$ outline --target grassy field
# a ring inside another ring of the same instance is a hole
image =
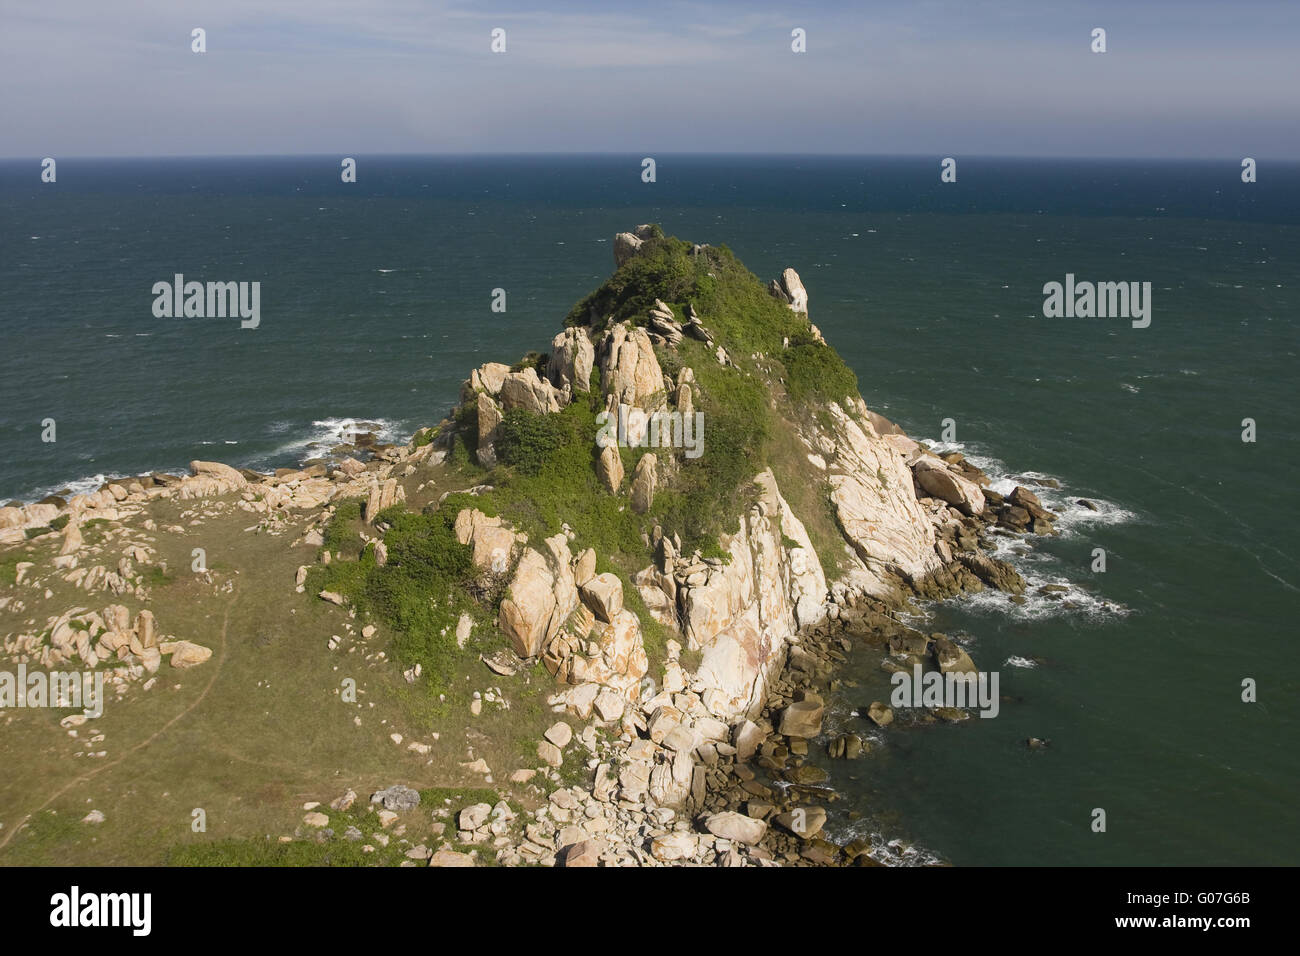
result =
[[[306,801],[328,803],[352,787],[359,795],[358,810],[375,790],[398,783],[424,790],[490,790],[530,805],[537,793],[505,784],[511,770],[538,765],[534,745],[554,717],[544,703],[555,684],[541,667],[507,678],[493,674],[476,658],[462,662],[434,721],[425,702],[387,658],[390,633],[360,639],[361,621],[350,621],[345,610],[293,589],[296,568],[314,562],[314,549],[289,545],[305,522],[281,536],[245,531],[255,522],[247,512],[228,508],[182,535],[158,533],[158,554],[149,601],[161,633],[207,645],[213,658],[192,669],[174,670],[164,664],[151,691],[134,684],[124,699],[109,698],[103,715],[70,733],[58,724],[69,711],[12,709],[0,716],[0,748],[6,765],[0,783],[0,863],[114,865],[172,862],[393,862],[382,854],[365,859],[337,851],[332,858],[308,839],[285,849],[276,841],[299,830]],[[0,632],[13,635],[74,605],[98,609],[116,600],[107,591],[88,594],[60,581],[46,600],[39,589],[0,583],[0,593],[19,595],[28,605],[23,613],[0,612]],[[434,819],[424,806],[406,815],[409,843],[441,844],[425,836]],[[477,718],[468,711],[473,691],[499,687],[510,709],[487,704]],[[160,526],[170,525],[187,503],[161,502],[148,509]],[[193,547],[207,550],[209,574],[189,571]],[[492,768],[492,783],[460,765],[481,758]],[[27,545],[36,559],[51,553],[59,542],[35,540]],[[357,704],[343,703],[340,692],[345,677],[356,680]],[[192,832],[193,810],[206,814],[206,832]],[[93,808],[107,817],[100,825],[79,822]],[[405,749],[413,740],[431,747],[426,756]],[[344,638],[336,651],[327,648],[332,635]],[[140,603],[129,597],[122,601],[135,612]],[[106,750],[104,758],[73,754]],[[379,829],[372,816],[365,834]]]

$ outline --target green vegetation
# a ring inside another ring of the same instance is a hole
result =
[[[569,326],[590,324],[593,315],[604,318],[607,325],[629,320],[644,324],[649,309],[657,297],[668,303],[684,302],[694,291],[696,280],[696,263],[690,253],[692,244],[660,235],[646,241],[638,254],[624,263],[606,283],[578,303],[571,311],[564,323]]]
[[[855,375],[832,348],[816,339],[809,333],[802,333],[791,338],[789,347],[784,350],[783,359],[787,372],[786,388],[793,401],[811,404],[827,400],[843,404],[845,397],[858,395],[858,383]]]
[[[303,839],[282,843],[270,838],[215,840],[174,847],[167,854],[164,865],[184,867],[201,866],[238,867],[254,866],[277,867],[302,866],[398,866],[407,860],[404,853],[418,842],[440,847],[445,841],[428,829],[430,812],[438,816],[441,810],[447,835],[455,836],[455,815],[461,808],[477,803],[495,804],[502,798],[496,791],[483,788],[431,788],[420,790],[420,806],[407,814],[420,820],[406,824],[415,832],[408,833],[407,842],[392,839],[386,847],[372,836],[381,829],[368,804],[359,799],[347,812],[319,807],[329,819],[329,826],[305,831]],[[478,846],[479,865],[492,865],[495,861],[494,854]],[[459,844],[453,839],[447,845],[450,850],[468,852],[477,848]],[[348,827],[354,827],[361,834],[359,838],[347,839]],[[517,815],[521,808],[517,805],[506,802]]]
[[[401,506],[386,510],[375,522],[388,551],[387,566],[379,567],[372,547],[361,548],[360,500],[340,503],[325,533],[324,549],[345,558],[314,570],[311,588],[338,591],[364,616],[384,622],[393,633],[393,654],[404,668],[421,663],[424,688],[433,696],[447,693],[461,655],[453,635],[461,613],[486,622],[497,613],[506,583],[473,573],[469,548],[456,541],[452,522],[462,508],[476,508],[527,534],[535,547],[568,524],[577,549],[594,548],[600,568],[623,581],[625,603],[640,617],[651,660],[661,661],[669,631],[651,617],[631,579],[651,559],[645,536],[654,525],[681,538],[683,551],[730,561],[719,537],[738,531],[738,520],[759,496],[753,476],[768,466],[804,523],[822,564],[832,571],[843,555],[827,488],[807,480],[806,450],[797,436],[799,425],[829,402],[857,394],[856,377],[831,348],[817,339],[807,320],[780,301],[722,245],[699,249],[654,229],[637,254],[572,309],[567,324],[645,323],[654,299],[662,299],[681,317],[690,302],[716,341],[712,346],[688,337],[674,349],[656,348],[662,371],[673,378],[687,365],[695,371],[695,407],[705,417],[704,454],[694,459],[659,448],[654,453],[671,456],[648,515],[633,513],[625,491],[610,495],[597,478],[596,416],[605,409],[598,368],[592,372],[592,388],[556,414],[538,414],[517,408],[506,412],[497,431],[495,468],[485,469],[477,464],[478,398],[456,409],[447,464],[458,480],[483,487],[474,496],[460,491],[414,515]],[[545,370],[548,356],[532,351],[512,368]],[[649,448],[620,450],[628,477]],[[726,349],[730,363],[717,362],[715,347]]]
[[[478,469],[476,454],[478,442],[478,421],[477,400],[471,400],[458,408],[454,415],[454,429],[451,445],[448,452],[448,462],[463,469]]]
[[[35,814],[27,822],[14,842],[12,851],[5,863],[32,866],[55,866],[66,865],[65,846],[70,843],[75,843],[84,827],[75,816],[46,810]]]
[[[321,550],[350,557],[359,555],[361,549],[362,539],[357,526],[361,519],[363,501],[359,498],[341,500],[336,507],[334,516],[327,526]]]
[[[344,596],[363,614],[387,624],[395,633],[393,651],[399,662],[406,667],[420,664],[426,690],[434,697],[446,692],[462,651],[456,645],[455,628],[461,613],[479,613],[467,590],[473,571],[470,548],[456,540],[453,528],[455,512],[444,508],[425,514],[412,514],[399,505],[384,510],[376,519],[376,528],[385,529],[383,540],[388,550],[387,566],[378,566],[373,547],[366,547],[357,560],[343,560],[317,566],[312,570],[311,590],[332,590]],[[348,527],[360,513],[342,502],[326,530],[326,540],[352,540],[349,534],[359,534]]]
[[[516,466],[522,474],[534,476],[539,474],[549,459],[563,446],[573,441],[573,422],[561,416],[537,414],[523,409],[513,409],[505,414],[498,428],[498,436],[495,447],[499,462],[508,466]]]
[[[520,372],[530,368],[535,369],[540,376],[544,376],[550,358],[549,354],[529,351],[522,360],[513,364],[510,368],[510,372]]]
[[[170,584],[175,580],[174,576],[170,574],[162,567],[153,565],[143,571],[144,585],[150,588],[163,587]]]
[[[595,479],[594,415],[603,409],[599,394],[581,397],[557,415],[537,415],[515,410],[505,414],[496,448],[499,466],[485,479],[494,490],[474,501],[476,507],[492,509],[535,539],[555,533],[565,521],[577,534],[577,546],[596,548],[625,579],[649,557],[641,534],[657,523],[667,532],[680,534],[684,551],[726,558],[718,536],[737,531],[737,520],[756,498],[753,475],[772,466],[786,495],[798,498],[800,515],[810,506],[809,533],[823,561],[839,562],[833,517],[821,489],[807,485],[805,453],[794,434],[809,415],[825,415],[823,405],[857,395],[856,377],[834,350],[816,338],[805,315],[796,314],[770,294],[765,284],[747,270],[725,245],[695,248],[654,228],[637,253],[569,312],[567,326],[594,324],[596,333],[620,321],[644,326],[656,297],[669,305],[680,318],[689,302],[732,362],[721,366],[712,347],[688,337],[673,349],[656,348],[661,368],[673,380],[685,365],[695,370],[695,407],[705,416],[704,454],[695,459],[675,455],[671,476],[659,486],[650,514],[637,517],[626,506],[626,496],[610,496]],[[471,452],[476,436],[477,408],[469,403],[455,414],[460,435],[450,461],[481,474],[470,455],[456,456],[460,441]],[[622,449],[628,475],[648,449]],[[545,357],[532,352],[515,368],[537,367]]]

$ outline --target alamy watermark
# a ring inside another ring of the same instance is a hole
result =
[[[151,290],[155,298],[152,309],[156,318],[213,318],[240,317],[240,328],[257,328],[260,323],[260,281],[222,282],[185,281],[183,274],[177,273],[172,282],[163,281],[155,282]]]
[[[1147,328],[1151,322],[1151,282],[1076,282],[1074,273],[1066,273],[1065,283],[1050,281],[1043,286],[1043,316],[1050,318],[1092,318],[1129,318],[1133,328]]]
[[[51,910],[49,920],[51,926],[56,928],[107,927],[129,928],[136,937],[148,936],[151,931],[152,894],[147,892],[113,893],[82,892],[79,886],[73,885],[68,893],[56,893],[50,897]]]
[[[890,699],[892,708],[960,708],[971,707],[980,710],[980,718],[995,718],[999,711],[999,672],[947,672],[933,671],[923,674],[921,666],[917,664],[910,675],[904,671],[895,672],[891,677],[891,683],[894,687]]]
[[[25,663],[19,663],[16,674],[9,671],[0,671],[0,710],[12,708],[81,708],[87,717],[98,718],[103,714],[104,694],[104,676],[102,671],[75,672],[51,671],[28,671]]]
[[[686,413],[662,410],[650,413],[635,407],[620,405],[616,416],[608,410],[600,412],[596,417],[598,428],[596,443],[599,448],[614,446],[620,447],[683,448],[688,459],[699,458],[703,451],[704,433],[704,416],[702,412]]]

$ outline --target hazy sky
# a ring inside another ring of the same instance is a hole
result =
[[[1086,3],[1069,0],[907,0],[768,4],[759,0],[625,3],[614,0],[481,4],[426,0],[61,0],[50,4],[0,0],[0,157],[415,152],[773,152],[1300,158],[1300,3],[1293,0],[1132,0]],[[1108,53],[1090,52],[1092,28],[1106,28]],[[190,52],[192,28],[207,30],[207,53]],[[791,52],[791,29],[807,31],[807,53]],[[490,33],[505,28],[507,52],[490,53]]]

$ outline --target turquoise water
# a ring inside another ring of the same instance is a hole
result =
[[[955,419],[957,446],[1007,483],[1026,473],[1059,480],[1064,534],[1013,557],[1033,582],[1067,582],[1080,609],[1036,598],[1021,609],[994,599],[941,605],[934,628],[962,637],[980,668],[999,670],[1005,701],[998,719],[885,732],[870,760],[827,767],[861,821],[833,815],[834,832],[898,836],[955,863],[1297,863],[1300,838],[1290,798],[1300,780],[1296,669],[1291,651],[1300,586],[1292,487],[1300,455],[1294,397],[1300,334],[1300,167],[1269,167],[1256,186],[1240,185],[1236,164],[962,162],[960,183],[943,187],[931,159],[681,158],[660,163],[658,184],[639,183],[639,158],[361,159],[359,184],[340,185],[333,157],[233,161],[60,161],[58,184],[40,185],[38,163],[0,163],[0,339],[5,345],[0,407],[0,497],[28,499],[101,476],[181,466],[196,456],[260,466],[295,462],[351,418],[381,421],[395,438],[442,417],[471,366],[545,348],[571,305],[612,271],[611,235],[647,220],[694,241],[726,243],[763,279],[794,265],[809,289],[811,317],[856,370],[866,402],[919,437],[939,439],[942,419]],[[196,279],[262,281],[262,326],[242,331],[234,319],[154,319],[151,286],[179,272]],[[1140,331],[1121,320],[1042,318],[1042,283],[1078,278],[1153,283],[1153,323]],[[867,730],[850,711],[888,693],[874,658],[851,665],[864,686],[834,704],[837,726]],[[1242,678],[1259,681],[1259,703],[1240,703]],[[1092,808],[1107,809],[1107,833],[1090,832]],[[40,442],[41,419],[57,420],[58,442]],[[492,289],[507,289],[508,312],[491,312]],[[1107,550],[1107,573],[1088,570],[1095,547]],[[1258,442],[1240,441],[1244,417],[1257,421]],[[1068,504],[1080,495],[1100,502],[1098,514]],[[1028,752],[1027,736],[1051,739],[1047,750]]]

